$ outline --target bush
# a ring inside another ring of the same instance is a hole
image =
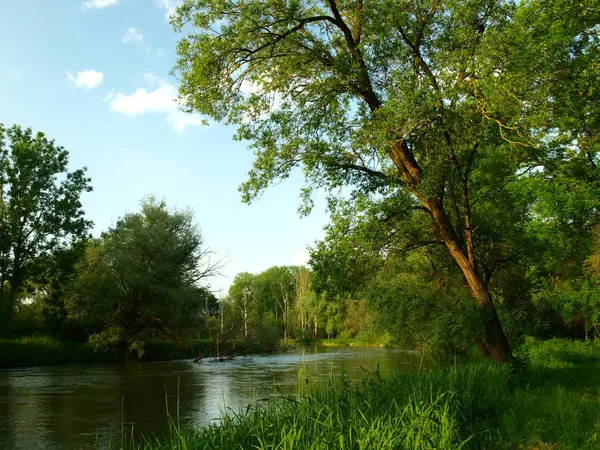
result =
[[[516,356],[534,367],[556,368],[567,367],[574,367],[575,364],[586,360],[600,360],[600,341],[596,340],[587,341],[555,338],[548,340],[540,340],[529,337],[527,337],[524,342],[515,352]]]
[[[279,349],[283,351],[288,351],[296,348],[296,340],[289,338],[287,339],[280,339],[279,344]]]

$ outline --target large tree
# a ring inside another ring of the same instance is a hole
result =
[[[40,132],[34,134],[31,129],[24,129],[16,125],[6,128],[0,123],[0,335],[8,334],[16,302],[37,262],[67,246],[86,235],[91,222],[85,220],[80,198],[83,192],[91,191],[90,179],[85,176],[85,169],[69,171],[68,152]]]
[[[141,355],[145,340],[154,337],[178,338],[186,329],[197,326],[201,321],[203,309],[207,306],[206,291],[200,287],[215,272],[216,266],[210,260],[210,251],[204,246],[202,238],[190,211],[170,211],[164,203],[150,198],[142,203],[142,212],[126,215],[117,222],[116,226],[88,245],[83,259],[78,265],[69,307],[71,315],[92,322],[100,322],[103,331],[89,338],[98,348],[115,347],[124,353],[134,351]]]
[[[507,361],[511,351],[490,292],[490,278],[506,259],[515,256],[515,245],[508,237],[529,212],[518,199],[503,197],[514,180],[542,171],[546,177],[572,161],[585,165],[587,172],[596,170],[599,129],[594,104],[598,96],[597,81],[599,2],[463,0],[296,0],[185,0],[172,21],[178,30],[190,32],[179,41],[175,71],[181,80],[180,94],[188,109],[238,126],[237,138],[249,140],[257,156],[248,181],[241,188],[248,203],[264,189],[299,166],[308,181],[303,193],[310,207],[310,192],[317,187],[328,189],[332,198],[344,192],[354,207],[376,214],[381,221],[396,219],[394,234],[408,246],[442,245],[458,269],[484,320],[484,332],[477,338],[480,350],[496,362]],[[508,230],[497,243],[492,232],[505,224]],[[383,208],[364,207],[370,203]]]

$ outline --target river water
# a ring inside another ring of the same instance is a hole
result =
[[[249,404],[260,402],[275,395],[297,393],[300,385],[311,386],[330,382],[332,375],[357,379],[376,369],[384,376],[417,369],[422,362],[420,353],[377,349],[306,347],[283,354],[239,357],[235,360],[219,363],[180,361],[146,363],[66,365],[62,366],[0,371],[0,450],[12,450],[105,449],[110,441],[120,443],[122,428],[129,435],[133,426],[136,433],[164,433],[168,427],[167,405],[172,416],[176,417],[176,405],[179,397],[181,422],[192,422],[200,426],[216,420],[228,411],[238,411]]]

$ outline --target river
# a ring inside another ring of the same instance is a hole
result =
[[[167,428],[166,403],[172,415],[176,417],[176,405],[179,397],[181,422],[192,422],[200,426],[216,420],[227,411],[238,411],[249,404],[259,402],[280,393],[293,394],[298,392],[300,373],[308,382],[308,386],[327,383],[333,375],[356,379],[377,368],[383,376],[417,369],[421,363],[421,354],[414,352],[390,351],[383,349],[308,347],[281,354],[240,357],[233,361],[218,363],[180,361],[145,363],[66,365],[62,366],[0,371],[0,450],[52,450],[97,448],[104,449],[110,440],[120,443],[122,427],[129,434],[133,425],[136,433],[163,433]]]

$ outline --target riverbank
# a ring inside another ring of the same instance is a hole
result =
[[[4,339],[0,340],[0,369],[17,368],[58,365],[74,363],[114,362],[118,360],[116,355],[95,352],[90,346],[81,343],[60,341],[42,335],[41,337],[27,337],[15,339]]]
[[[349,338],[350,339],[335,338],[330,339],[295,339],[296,344],[301,345],[317,345],[327,347],[351,347],[374,348],[382,348],[386,347],[386,342],[373,342]]]
[[[600,344],[592,342],[576,342],[564,340],[538,341],[528,340],[517,352],[517,360],[512,365],[498,366],[485,362],[454,366],[449,369],[417,374],[402,374],[386,380],[379,378],[377,373],[357,384],[339,382],[327,389],[314,392],[300,398],[283,399],[249,409],[246,413],[225,418],[221,424],[199,429],[179,428],[174,420],[172,436],[165,441],[153,439],[135,447],[148,450],[187,449],[273,448],[306,449],[458,449],[600,449]]]
[[[89,344],[75,342],[61,341],[45,336],[37,336],[12,339],[0,339],[0,369],[59,365],[73,363],[118,362],[124,360],[114,352],[96,352]],[[229,341],[220,344],[219,353],[223,355],[229,355],[235,353],[242,355],[269,353],[280,350],[284,351],[305,345],[317,345],[327,347],[349,347],[382,348],[386,345],[382,343],[376,343],[352,339],[321,339],[317,340],[307,339],[289,339],[269,346],[261,345],[254,342],[246,342],[241,340]],[[151,340],[145,346],[141,361],[148,362],[195,358],[200,353],[207,357],[214,357],[217,353],[216,344],[214,340],[205,339],[182,343],[166,340]]]
[[[0,340],[0,369],[7,369],[59,365],[73,363],[120,362],[124,359],[114,352],[96,352],[90,345],[83,343],[61,341],[45,336]],[[166,361],[180,359],[193,359],[201,352],[206,356],[216,356],[216,346],[214,340],[198,340],[182,344],[164,340],[154,340],[148,342],[144,348],[144,354],[140,360],[145,361]],[[220,345],[219,354],[252,354],[263,353],[269,349],[252,342],[236,341],[229,341]]]

